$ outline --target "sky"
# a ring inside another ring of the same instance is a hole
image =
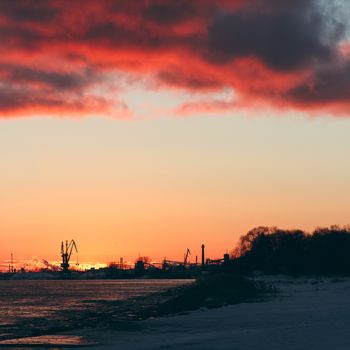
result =
[[[0,2],[0,227],[1,236],[0,259],[6,264],[12,252],[18,261],[34,264],[42,259],[58,261],[61,240],[74,238],[78,244],[80,261],[93,263],[119,260],[134,261],[140,254],[159,261],[164,258],[181,259],[188,247],[192,252],[192,261],[200,252],[201,243],[206,243],[208,257],[216,258],[233,249],[241,235],[256,226],[263,225],[312,230],[317,226],[348,224],[350,166],[347,155],[349,148],[350,50],[347,20],[350,6],[343,1],[297,0],[292,2],[281,0],[128,0],[75,1],[5,0]]]

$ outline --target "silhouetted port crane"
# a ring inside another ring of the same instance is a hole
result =
[[[184,256],[184,263],[185,267],[187,264],[188,256],[192,254],[191,253],[189,249],[187,247],[187,250]]]
[[[72,239],[69,244],[67,239],[64,243],[62,240],[61,247],[61,252],[62,260],[61,267],[63,272],[67,273],[69,270],[69,262],[74,248],[77,254],[78,252],[78,250],[75,241]]]

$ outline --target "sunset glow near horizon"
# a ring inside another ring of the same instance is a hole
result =
[[[61,1],[6,1],[0,2],[0,37],[2,41],[0,63],[0,227],[1,236],[0,257],[4,270],[12,252],[17,261],[41,265],[42,259],[59,262],[61,241],[74,238],[78,245],[80,262],[92,264],[123,260],[132,262],[139,256],[148,256],[154,261],[182,259],[187,247],[192,251],[191,260],[200,255],[200,245],[205,243],[207,257],[218,258],[235,247],[239,237],[255,226],[274,226],[312,230],[317,226],[349,225],[350,189],[350,166],[348,161],[350,116],[350,44],[347,23],[350,5],[341,1],[331,5],[324,1],[228,0],[195,0]]]

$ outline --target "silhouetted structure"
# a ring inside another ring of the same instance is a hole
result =
[[[16,271],[16,269],[14,267],[13,257],[13,253],[11,253],[11,258],[8,271],[10,273],[15,273]]]
[[[145,266],[145,262],[143,260],[139,259],[135,264],[135,274],[136,276],[140,276],[144,275],[146,271]]]
[[[202,251],[202,259],[201,266],[202,264],[202,269],[204,269],[205,265],[205,246],[203,243],[201,247]]]
[[[77,254],[78,252],[78,250],[75,241],[72,239],[69,244],[67,239],[64,244],[63,240],[61,243],[61,252],[62,262],[61,264],[62,272],[67,273],[68,273],[70,264],[69,263],[73,250],[74,248]]]

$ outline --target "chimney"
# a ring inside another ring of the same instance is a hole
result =
[[[202,269],[204,269],[205,263],[205,246],[203,243],[201,247],[202,251]]]

